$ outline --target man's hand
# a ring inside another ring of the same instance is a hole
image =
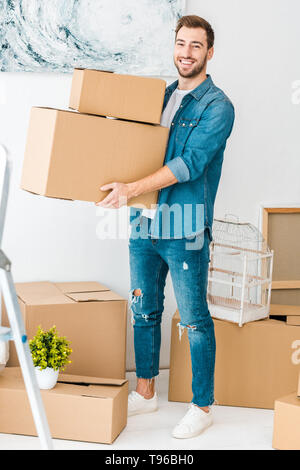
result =
[[[115,182],[103,185],[100,189],[104,191],[111,189],[113,190],[100,202],[94,204],[106,208],[118,208],[126,204],[131,198],[167,187],[178,182],[177,179],[169,168],[165,165],[154,173],[132,183],[125,183]]]
[[[124,183],[116,182],[103,185],[100,189],[104,191],[111,189],[113,190],[101,201],[95,204],[102,207],[107,208],[118,208],[127,204],[128,201],[132,196],[129,185]]]

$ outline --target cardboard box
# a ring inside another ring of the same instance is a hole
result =
[[[16,290],[28,337],[30,339],[36,334],[39,324],[44,330],[56,325],[59,334],[66,337],[71,343],[72,353],[70,357],[72,363],[66,366],[65,372],[70,374],[90,376],[94,377],[125,378],[126,362],[127,301],[103,285],[97,282],[28,282],[28,283],[15,283]],[[7,366],[15,366],[19,365],[14,343],[10,341],[10,358]],[[8,326],[7,314],[3,305],[3,324]]]
[[[163,166],[169,129],[160,125],[145,124],[89,115],[70,111],[46,108],[33,107],[31,111],[22,175],[21,188],[40,195],[58,198],[96,202],[103,200],[112,190],[101,192],[100,187],[106,183],[117,182],[130,183],[153,173]],[[156,204],[158,191],[154,191],[131,199],[128,206],[151,208],[151,204]]]
[[[71,92],[70,96],[69,107],[83,113],[87,113],[104,116],[109,116],[136,121],[158,124],[160,123],[166,85],[166,81],[158,78],[148,78],[140,76],[113,73],[108,71],[85,69],[76,68],[73,74]]]
[[[299,372],[298,384],[297,395],[299,399],[300,397],[300,370]]]
[[[273,448],[280,450],[300,450],[300,400],[297,398],[295,393],[276,400],[275,403],[274,422],[273,437]]]
[[[288,325],[300,326],[300,316],[293,315],[289,316],[289,315],[286,317],[286,321]]]
[[[109,379],[67,375],[60,376],[56,385],[52,390],[41,390],[41,394],[44,404],[51,434],[54,438],[111,444],[125,427],[127,422],[128,380]],[[19,368],[6,368],[0,376],[0,401],[2,405],[0,409],[0,433],[28,435],[36,436],[37,435],[30,407],[21,372]]]
[[[295,340],[300,340],[300,328],[296,326],[290,326],[281,321],[266,319],[245,324],[241,329],[238,325],[228,322],[214,319],[216,342],[215,396],[217,403],[223,405],[273,409],[275,399],[279,396],[290,393],[296,389],[299,370],[299,364],[293,359],[298,352],[292,345]],[[188,337],[185,330],[180,342],[178,336],[178,328],[176,324],[181,320],[177,310],[172,321],[171,351],[169,385],[169,401],[188,402],[192,400],[191,382],[192,378],[191,363]]]

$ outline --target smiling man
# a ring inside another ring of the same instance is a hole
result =
[[[130,298],[133,325],[137,383],[136,390],[130,393],[128,401],[128,415],[152,412],[158,409],[158,397],[155,388],[155,378],[159,373],[159,360],[161,341],[161,321],[164,308],[164,292],[166,277],[170,270],[172,282],[181,320],[178,324],[180,336],[186,330],[189,338],[192,368],[192,387],[193,397],[186,414],[171,432],[174,438],[190,438],[198,435],[213,422],[211,406],[214,402],[215,339],[214,325],[209,312],[206,298],[209,256],[209,246],[212,239],[212,228],[214,204],[221,174],[224,150],[234,122],[234,109],[231,102],[221,89],[215,86],[210,75],[206,74],[207,62],[212,59],[214,51],[214,31],[207,21],[195,15],[179,18],[175,32],[174,63],[178,71],[178,79],[169,85],[166,89],[161,120],[161,125],[171,128],[163,167],[154,173],[132,183],[127,184],[116,182],[102,186],[102,190],[112,190],[98,206],[116,208],[132,197],[159,189],[158,203],[155,208],[139,210],[131,207],[130,214],[131,231],[129,243],[131,287]]]

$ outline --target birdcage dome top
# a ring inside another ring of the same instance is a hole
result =
[[[258,250],[269,251],[267,244],[264,239],[262,234],[257,227],[248,222],[241,222],[238,217],[226,216],[222,219],[214,219],[213,224],[213,239],[215,243],[220,243]]]

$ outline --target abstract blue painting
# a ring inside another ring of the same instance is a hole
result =
[[[62,72],[71,73],[74,67],[93,68],[131,74],[172,76],[176,73],[172,53],[174,42],[174,31],[177,19],[184,14],[186,0],[0,0],[0,71]]]

